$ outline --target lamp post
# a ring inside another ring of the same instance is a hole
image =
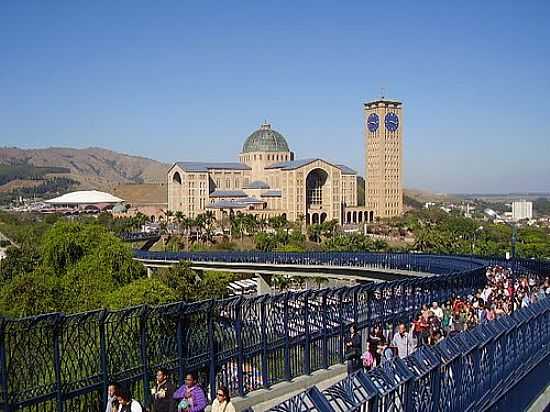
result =
[[[517,228],[516,221],[508,222],[501,217],[497,212],[492,209],[488,208],[487,207],[484,211],[485,214],[493,219],[499,219],[506,223],[506,224],[512,228],[511,249],[511,259],[515,261],[516,249]]]

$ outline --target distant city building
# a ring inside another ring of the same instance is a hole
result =
[[[374,211],[375,216],[383,218],[397,216],[403,212],[403,189],[402,182],[403,178],[402,141],[402,130],[403,124],[401,116],[402,108],[402,102],[386,100],[382,99],[364,104],[365,120],[366,162],[366,207]]]
[[[516,220],[528,219],[532,219],[533,214],[532,213],[532,202],[524,200],[514,201],[512,204],[512,219],[518,221]]]
[[[372,209],[358,206],[358,177],[356,172],[349,167],[317,158],[297,160],[283,135],[272,129],[270,124],[265,123],[246,139],[239,157],[240,162],[204,162],[188,161],[175,163],[167,172],[168,196],[168,209],[172,211],[180,211],[190,218],[209,210],[215,211],[218,220],[237,212],[252,214],[264,219],[276,216],[284,216],[290,221],[303,219],[306,224],[321,223],[332,218],[342,224],[372,222],[375,214]]]

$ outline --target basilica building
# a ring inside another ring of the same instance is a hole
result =
[[[175,163],[167,172],[168,198],[168,209],[174,212],[179,210],[189,217],[193,217],[208,210],[214,211],[219,219],[226,215],[239,212],[256,215],[260,218],[269,218],[275,216],[285,216],[289,221],[304,220],[306,224],[314,224],[334,219],[341,224],[359,224],[374,220],[374,212],[362,206],[358,206],[358,190],[359,178],[355,171],[341,164],[337,164],[318,158],[296,159],[284,136],[272,129],[271,124],[265,123],[245,140],[238,162],[207,162],[185,161]]]

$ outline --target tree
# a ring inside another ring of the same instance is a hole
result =
[[[237,212],[234,216],[232,220],[232,232],[237,233],[240,235],[241,241],[243,240],[245,229],[245,216],[241,212]]]
[[[165,222],[168,223],[170,219],[174,214],[171,210],[163,210],[164,218],[165,218]]]
[[[247,215],[244,215],[244,219],[243,223],[245,231],[250,235],[255,235],[259,225],[259,222],[256,215],[249,214],[245,214]]]
[[[134,281],[110,293],[106,298],[107,306],[111,309],[121,309],[129,306],[133,306],[142,304],[157,305],[166,303],[176,301],[177,297],[175,291],[171,289],[158,279],[152,278],[143,278]]]
[[[309,226],[308,227],[308,233],[309,239],[317,243],[321,243],[321,235],[323,230],[321,225],[319,224],[313,224]]]
[[[44,313],[59,311],[60,306],[60,302],[58,298],[60,289],[58,279],[53,272],[42,269],[38,269],[31,273],[24,273],[16,275],[10,282],[5,282],[0,290],[0,313],[14,317],[21,317],[34,315]]]
[[[285,215],[278,215],[280,216],[276,216],[269,218],[269,225],[276,231],[284,230],[288,233],[289,227],[289,223]]]
[[[297,218],[296,222],[295,222],[300,232],[303,233],[303,229],[305,221],[305,215],[303,214],[299,214]]]
[[[331,238],[335,233],[338,224],[337,220],[333,219],[332,220],[326,221],[321,224],[320,231],[322,236],[326,238]]]
[[[258,232],[255,237],[255,241],[256,249],[266,252],[270,252],[274,250],[277,246],[277,241],[275,235],[263,232]]]
[[[26,273],[30,273],[38,267],[40,260],[40,254],[37,246],[29,242],[25,242],[19,246],[21,247],[10,246],[5,250],[6,256],[3,260],[0,260],[0,282],[7,282],[17,275],[21,275]]]
[[[182,261],[171,267],[159,270],[156,276],[161,282],[174,291],[177,300],[181,300],[190,301],[194,300],[196,291],[197,291],[200,280],[197,273],[191,267],[191,263],[187,261]]]
[[[183,300],[189,302],[200,300],[215,298],[221,298],[227,296],[227,287],[233,279],[233,275],[222,272],[205,272],[200,276],[196,271],[191,268],[191,263],[186,261],[182,261],[177,264],[169,268],[163,269],[157,273],[156,278],[173,291],[177,300]]]
[[[204,214],[198,214],[194,220],[194,225],[196,229],[196,241],[199,242],[199,240],[202,236],[202,233],[205,227],[206,223],[206,219]]]
[[[211,243],[212,243],[213,240],[214,226],[216,222],[216,218],[214,212],[210,210],[209,210],[204,213],[205,218],[204,223],[205,221],[206,240]]]
[[[174,215],[177,224],[177,228],[178,234],[181,233],[181,227],[182,223],[185,218],[185,216],[182,211],[176,211]]]
[[[192,228],[194,224],[194,220],[192,218],[186,217],[184,216],[182,220],[182,225],[184,229],[185,233],[186,241],[186,250],[190,249],[189,248],[189,239],[191,232],[191,228]]]

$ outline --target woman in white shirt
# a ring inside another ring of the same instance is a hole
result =
[[[217,397],[213,402],[211,412],[235,412],[235,408],[231,402],[228,388],[224,386],[220,386],[217,391]]]
[[[144,412],[144,410],[139,402],[131,398],[131,396],[125,391],[117,388],[115,395],[118,401],[119,406],[118,408],[118,412]]]

